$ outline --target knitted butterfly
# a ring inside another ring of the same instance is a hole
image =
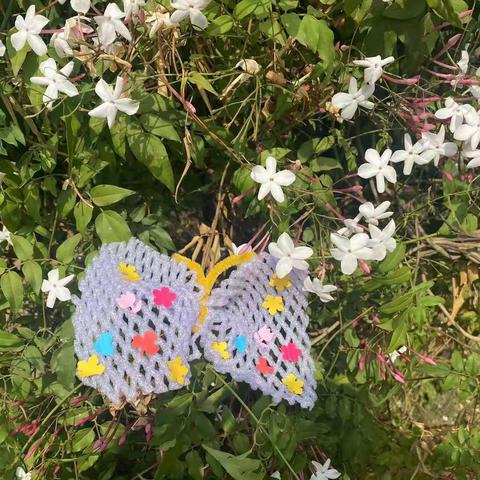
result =
[[[205,357],[218,372],[230,374],[235,380],[244,382],[268,395],[277,403],[283,400],[311,409],[316,399],[313,361],[310,354],[310,342],[306,331],[308,319],[305,311],[307,304],[302,288],[306,273],[295,271],[281,280],[275,274],[276,259],[266,253],[256,255],[252,252],[231,256],[219,263],[206,276],[199,264],[179,255],[163,256],[134,238],[127,243],[114,243],[103,246],[99,254],[92,262],[79,286],[82,297],[73,299],[77,309],[73,318],[75,333],[75,350],[78,358],[77,375],[83,383],[96,388],[116,406],[126,401],[134,403],[144,396],[181,388],[190,382],[190,362],[200,357],[199,345]],[[215,281],[231,267],[238,267],[215,288]]]

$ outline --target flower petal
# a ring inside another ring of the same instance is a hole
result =
[[[275,182],[271,182],[270,185],[270,190],[273,197],[278,203],[282,203],[285,199],[285,197],[282,189],[280,185],[279,185]]]
[[[292,171],[288,170],[282,170],[282,171],[275,173],[273,177],[275,183],[282,186],[288,186],[295,182],[295,175]]]
[[[293,241],[288,234],[289,233],[283,232],[279,237],[277,241],[277,244],[280,249],[283,253],[284,255],[288,255],[292,253],[295,249]]]
[[[293,266],[292,262],[290,258],[283,257],[277,262],[276,266],[275,271],[278,277],[279,278],[283,278],[288,275],[291,271],[293,267]]]

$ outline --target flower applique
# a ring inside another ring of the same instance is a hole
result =
[[[272,340],[274,336],[273,332],[271,331],[269,327],[264,326],[257,330],[259,331],[254,333],[254,339],[257,345],[264,348],[268,346],[268,345]]]
[[[274,368],[269,365],[265,357],[259,357],[256,367],[259,373],[264,374],[269,374],[273,373],[274,369]]]
[[[158,338],[154,331],[148,331],[142,335],[136,335],[133,339],[131,344],[133,348],[139,349],[141,354],[145,354],[149,356],[155,355],[160,349],[159,345],[155,343]]]
[[[293,373],[290,374],[282,380],[282,382],[287,388],[290,392],[299,395],[303,394],[303,390],[304,382],[298,379]]]
[[[121,275],[122,279],[122,280],[134,282],[141,280],[141,276],[137,273],[136,268],[134,265],[129,265],[123,262],[122,261],[119,265],[119,269],[118,270]]]
[[[114,353],[113,336],[110,332],[103,332],[93,345],[96,352],[104,356],[109,356]]]
[[[243,335],[239,335],[234,338],[234,339],[233,343],[236,349],[239,353],[242,353],[246,352],[247,346],[247,338]]]
[[[284,289],[292,287],[292,283],[288,276],[281,278],[278,277],[275,273],[272,278],[269,282],[269,285],[275,288],[278,292],[282,292]]]
[[[171,308],[176,298],[176,294],[167,287],[164,287],[160,289],[153,289],[154,301],[155,305],[162,306],[166,308]]]
[[[227,342],[223,341],[221,342],[212,342],[211,344],[211,348],[215,351],[220,354],[221,357],[225,360],[229,359],[230,358],[230,354],[227,350]]]
[[[140,300],[137,301],[135,294],[131,292],[127,291],[127,292],[121,295],[116,300],[117,305],[122,309],[126,310],[129,309],[133,313],[137,313],[141,310],[142,306],[142,301]]]
[[[185,377],[188,372],[188,367],[183,365],[181,356],[167,362],[167,365],[170,371],[170,379],[181,385],[183,385],[185,381]]]
[[[301,356],[302,352],[291,340],[287,345],[283,345],[281,346],[282,358],[287,361],[290,361],[294,363],[298,362],[299,357]]]
[[[284,306],[282,297],[278,296],[267,295],[262,305],[264,309],[268,310],[271,315],[275,315],[278,312],[283,312],[284,310]]]
[[[82,378],[87,377],[103,374],[105,370],[105,366],[99,362],[99,359],[97,355],[92,355],[86,360],[80,360],[77,365],[77,376]]]

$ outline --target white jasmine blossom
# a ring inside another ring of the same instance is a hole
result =
[[[41,30],[48,24],[49,19],[41,15],[35,15],[35,5],[30,5],[26,13],[25,17],[18,15],[15,21],[15,27],[17,31],[11,35],[11,41],[12,45],[16,51],[20,51],[24,46],[27,43],[38,56],[44,56],[47,52],[47,47],[46,45],[40,36]]]
[[[331,463],[330,459],[327,459],[323,465],[315,461],[312,461],[312,465],[315,469],[315,473],[310,477],[310,480],[334,480],[340,477],[342,474],[335,469],[330,467]]]
[[[355,271],[358,265],[358,260],[371,260],[374,256],[373,251],[369,246],[370,237],[365,233],[358,233],[349,238],[344,237],[334,233],[331,233],[331,240],[335,247],[330,251],[335,259],[341,262],[341,270],[343,274],[350,275]]]
[[[94,30],[88,25],[81,21],[81,17],[73,17],[66,20],[65,24],[62,30],[53,34],[50,41],[50,45],[54,47],[58,56],[62,58],[75,55],[73,49],[79,45],[79,41],[84,40],[85,35],[93,33]]]
[[[0,39],[0,57],[3,57],[5,55],[6,51],[6,47],[2,41]]]
[[[0,243],[2,243],[6,241],[8,245],[13,245],[13,243],[11,237],[11,233],[7,228],[5,225],[2,227],[2,231],[0,233]]]
[[[466,150],[462,151],[462,157],[472,159],[467,163],[466,168],[476,168],[480,166],[480,150]]]
[[[132,17],[134,19],[138,17],[139,13],[143,8],[146,4],[146,0],[123,0],[124,7],[124,11],[127,19],[128,18]]]
[[[275,158],[269,155],[266,160],[266,167],[258,165],[253,168],[251,174],[251,178],[257,183],[261,184],[258,194],[258,200],[262,200],[264,198],[270,193],[277,202],[281,203],[285,199],[282,187],[291,185],[295,180],[295,174],[289,170],[283,170],[276,173],[277,162]]]
[[[17,467],[15,474],[17,480],[31,480],[32,476],[31,472],[27,472],[21,467]]]
[[[70,2],[72,9],[78,13],[86,14],[90,9],[91,5],[91,1],[89,0],[71,0]]]
[[[130,32],[123,22],[123,18],[125,18],[125,12],[121,11],[119,7],[114,3],[109,3],[106,8],[104,14],[101,16],[95,16],[94,19],[98,26],[98,37],[101,45],[109,45],[116,41],[117,35],[123,36],[126,40],[131,41],[132,39]]]
[[[396,247],[396,241],[393,237],[395,230],[395,222],[391,219],[390,221],[383,230],[372,224],[369,225],[370,238],[369,245],[373,251],[373,259],[379,261],[383,260],[388,252],[394,251]]]
[[[309,247],[301,246],[296,248],[293,241],[287,233],[281,234],[276,243],[272,242],[269,244],[268,249],[271,255],[279,259],[276,265],[276,273],[279,278],[283,278],[289,274],[293,268],[304,271],[308,270],[308,263],[305,261],[313,255],[313,250]]]
[[[71,299],[71,294],[69,290],[66,286],[74,277],[74,275],[70,275],[61,279],[59,277],[59,269],[52,269],[48,274],[48,279],[46,280],[44,279],[42,283],[41,289],[43,293],[48,293],[46,305],[49,308],[53,308],[56,300],[62,301],[66,301]]]
[[[382,59],[380,55],[378,55],[374,57],[367,57],[362,60],[354,60],[353,62],[355,65],[360,66],[365,68],[364,75],[364,80],[368,83],[373,84],[379,80],[383,74],[383,67],[395,61],[394,56],[390,56],[384,59]]]
[[[414,164],[423,165],[429,163],[435,156],[435,152],[426,149],[427,143],[425,139],[422,139],[413,144],[411,137],[407,132],[404,136],[404,150],[398,150],[393,153],[391,160],[393,163],[404,162],[403,173],[408,176],[411,172]]]
[[[368,149],[365,154],[366,163],[359,166],[358,173],[359,176],[365,179],[375,177],[377,189],[379,193],[383,193],[385,190],[385,179],[389,182],[395,184],[397,180],[396,171],[389,163],[393,152],[389,149],[386,149],[381,155],[374,149]]]
[[[197,28],[203,30],[208,26],[208,20],[201,10],[208,6],[210,0],[171,0],[171,7],[176,10],[170,15],[171,24],[177,25],[188,16],[192,25]]]
[[[390,211],[387,211],[391,204],[389,201],[385,201],[376,207],[370,202],[366,202],[359,207],[359,212],[364,219],[366,223],[371,224],[378,226],[379,220],[389,218],[394,213]]]
[[[331,102],[333,106],[341,111],[340,115],[344,119],[348,120],[352,119],[359,106],[368,109],[373,109],[374,105],[373,102],[367,100],[373,95],[375,87],[374,84],[364,83],[359,91],[358,89],[357,80],[351,76],[348,93],[338,93],[333,96]]]
[[[407,351],[407,347],[405,346],[401,346],[396,350],[388,355],[391,362],[393,363],[403,354]]]
[[[98,118],[106,118],[109,128],[113,127],[118,111],[120,111],[129,115],[133,115],[139,110],[139,103],[129,98],[121,97],[123,91],[124,81],[119,75],[116,80],[115,90],[102,79],[96,84],[95,90],[96,94],[100,97],[103,103],[89,112],[90,116]]]
[[[357,217],[353,219],[349,219],[347,218],[343,220],[345,227],[342,228],[337,231],[338,234],[344,236],[348,237],[356,233],[360,233],[364,231],[363,230],[361,226],[359,226],[358,221],[360,220],[360,216],[357,216]]]
[[[40,64],[39,69],[43,75],[42,77],[32,77],[31,82],[37,85],[45,86],[46,89],[43,95],[43,102],[50,111],[53,107],[53,101],[57,99],[59,93],[63,93],[70,97],[78,95],[77,87],[71,83],[68,79],[72,72],[74,67],[74,63],[70,62],[58,71],[56,61],[50,58]]]
[[[337,291],[337,287],[333,285],[323,285],[321,280],[317,278],[311,279],[308,275],[304,281],[303,287],[303,291],[310,292],[315,294],[319,297],[321,301],[325,303],[334,300],[330,293]]]
[[[480,113],[474,110],[468,112],[464,117],[464,123],[456,128],[454,134],[454,138],[457,140],[463,141],[468,143],[468,149],[472,150],[476,149],[480,142]]]
[[[445,101],[445,107],[438,110],[435,113],[436,118],[443,120],[450,119],[450,125],[449,127],[451,132],[454,133],[459,126],[463,123],[464,116],[470,111],[474,110],[472,106],[467,104],[459,104],[454,101],[452,97],[448,97]]]
[[[422,136],[426,143],[425,144],[426,151],[430,151],[434,153],[433,161],[435,166],[438,166],[439,161],[441,157],[452,157],[456,154],[458,149],[456,144],[452,142],[445,142],[445,128],[443,124],[439,130],[437,134],[430,132],[422,133]]]

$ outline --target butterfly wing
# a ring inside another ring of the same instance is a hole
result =
[[[196,274],[180,263],[155,251],[136,239],[132,239],[127,243],[114,243],[103,246],[99,254],[88,267],[84,278],[79,285],[81,296],[73,299],[76,306],[76,311],[72,320],[75,331],[75,351],[83,366],[88,363],[91,367],[88,371],[101,371],[92,356],[97,356],[99,365],[106,366],[102,374],[81,376],[85,369],[77,371],[82,382],[97,389],[115,405],[126,401],[133,402],[145,395],[178,389],[187,384],[190,377],[189,362],[201,356],[192,337],[192,330],[198,318],[203,290],[196,281]],[[154,291],[161,291],[160,295]]]
[[[311,344],[307,333],[308,317],[306,313],[307,302],[302,288],[306,273],[294,270],[284,282],[274,282],[276,259],[267,253],[263,253],[237,269],[213,291],[207,304],[208,310],[205,327],[202,332],[201,343],[204,349],[204,354],[218,372],[230,374],[235,380],[248,383],[252,388],[261,390],[264,394],[272,396],[274,401],[278,403],[283,399],[292,404],[298,403],[305,408],[312,408],[316,399],[314,373],[314,363],[311,356]]]

